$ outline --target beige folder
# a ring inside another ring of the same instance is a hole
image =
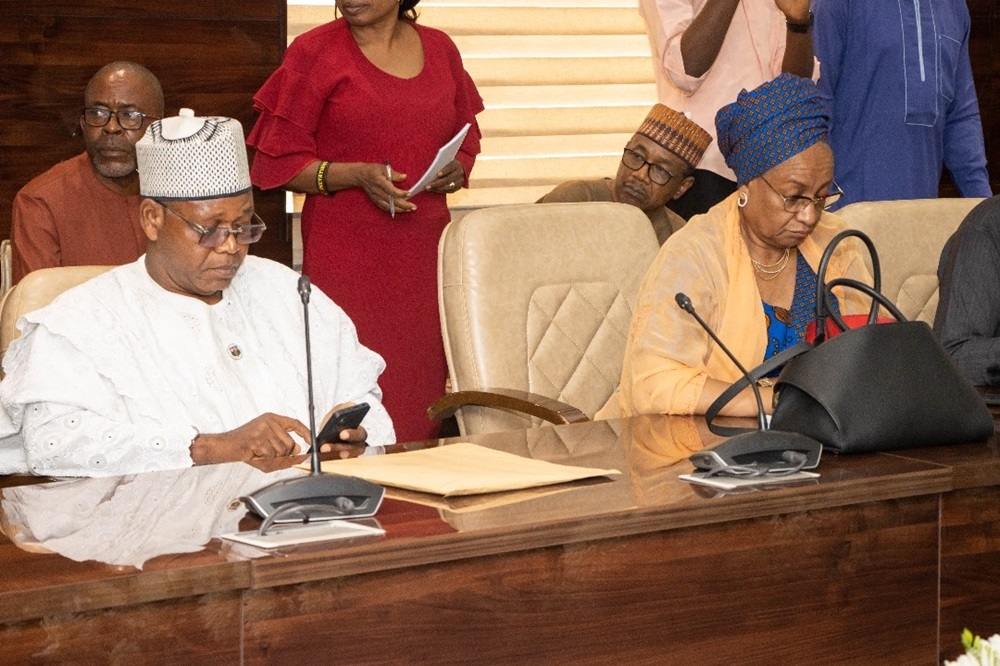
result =
[[[467,443],[458,443],[439,447],[396,454],[324,461],[321,468],[324,472],[358,477],[383,485],[445,496],[471,495],[529,488],[601,476],[620,476],[619,470],[590,468],[562,465],[528,458]]]

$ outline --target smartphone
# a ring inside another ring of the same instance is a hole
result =
[[[343,430],[350,429],[355,429],[359,427],[363,419],[370,409],[370,405],[366,402],[339,409],[330,416],[317,438],[317,444],[341,442],[340,435]],[[351,442],[356,445],[366,445],[362,442]]]

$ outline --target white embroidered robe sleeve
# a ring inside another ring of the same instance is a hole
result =
[[[0,472],[31,472],[37,474],[102,476],[190,466],[189,443],[197,432],[216,433],[229,431],[268,411],[308,422],[302,312],[296,289],[297,274],[281,265],[249,256],[220,303],[209,306],[196,299],[167,292],[150,280],[142,260],[112,271],[60,297],[52,306],[26,316],[21,322],[24,333],[3,359],[8,375],[0,386]],[[317,418],[339,403],[367,401],[373,406],[364,423],[372,445],[391,444],[395,436],[376,381],[385,366],[380,356],[360,345],[352,321],[329,298],[315,290],[310,308]]]
[[[31,344],[16,347],[13,366],[4,382],[3,393],[17,395],[22,402],[20,431],[12,436],[22,443],[25,469],[0,470],[60,476],[109,476],[144,471],[191,466],[189,446],[197,431],[190,422],[165,423],[143,419],[126,397],[121,395],[112,381],[101,374],[91,358],[83,354],[66,339],[41,326],[31,328]]]

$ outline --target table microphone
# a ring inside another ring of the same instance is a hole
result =
[[[307,387],[310,442],[310,452],[311,475],[322,475],[316,431],[314,399],[314,388],[311,359],[311,334],[309,322],[309,304],[311,293],[311,282],[309,276],[301,275],[298,281],[298,290],[303,308],[305,351],[306,355]]]
[[[680,308],[692,316],[709,335],[747,379],[755,397],[758,413],[758,430],[745,432],[728,438],[712,449],[696,452],[688,458],[697,468],[713,470],[723,466],[743,466],[758,465],[775,471],[788,469],[793,465],[801,469],[809,469],[818,465],[822,447],[820,442],[799,433],[769,430],[759,388],[746,369],[696,311],[690,298],[685,293],[676,293],[675,300]],[[805,454],[806,460],[804,464],[793,463],[785,454],[790,451]]]
[[[299,278],[298,287],[303,309],[310,439],[310,460],[311,470],[309,475],[279,481],[241,498],[253,511],[265,521],[265,527],[274,522],[303,522],[369,517],[376,513],[384,496],[384,487],[359,478],[322,472],[316,433],[309,318],[310,279],[304,275]]]

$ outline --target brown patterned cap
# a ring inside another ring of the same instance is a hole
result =
[[[696,167],[712,140],[711,135],[691,120],[682,114],[661,104],[655,104],[641,125],[637,132],[675,154],[692,167]]]

